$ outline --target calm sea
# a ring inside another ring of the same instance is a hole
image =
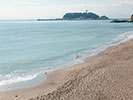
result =
[[[46,72],[53,71],[53,70],[69,66],[79,63],[83,62],[85,58],[96,55],[101,51],[106,49],[108,47],[114,45],[133,39],[133,23],[110,23],[110,21],[49,21],[45,22],[31,21],[0,21],[0,90],[4,90],[16,88],[24,87],[37,82],[42,78],[42,74]]]

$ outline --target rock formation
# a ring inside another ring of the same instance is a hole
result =
[[[132,22],[133,22],[133,15],[132,15],[129,21]]]

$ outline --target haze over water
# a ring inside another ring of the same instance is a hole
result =
[[[110,21],[102,21],[95,20],[97,21],[49,21],[45,22],[29,21],[0,21],[0,90],[11,88],[16,88],[23,87],[36,82],[42,78],[41,75],[45,73],[56,69],[65,67],[73,65],[78,63],[82,63],[85,58],[96,55],[101,51],[112,45],[114,45],[133,39],[133,23],[125,23],[121,24],[117,23],[110,23]]]

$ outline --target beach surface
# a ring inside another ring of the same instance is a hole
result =
[[[74,66],[54,71],[44,75],[46,78],[42,80],[37,84],[25,88],[6,91],[0,92],[0,100],[133,100],[133,42],[131,39],[131,41],[124,43],[122,43],[118,46],[113,46],[108,48],[95,57],[91,57],[85,60],[84,63],[75,65]]]

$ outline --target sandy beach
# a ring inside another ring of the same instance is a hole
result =
[[[123,43],[118,46],[109,47],[109,48],[102,52],[98,55],[94,57],[91,57],[85,60],[84,63],[75,65],[74,66],[54,71],[44,75],[46,77],[43,81],[42,79],[38,84],[32,85],[32,86],[20,89],[12,90],[0,92],[0,100],[133,100],[133,41]]]

